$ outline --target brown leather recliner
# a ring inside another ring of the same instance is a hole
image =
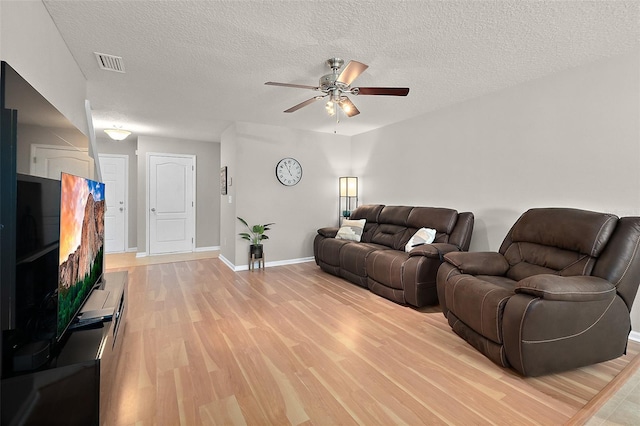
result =
[[[438,298],[444,314],[454,331],[490,359],[501,366],[513,368],[524,376],[534,376],[571,369],[616,358],[625,353],[630,329],[630,311],[640,283],[640,217],[619,218],[614,215],[567,208],[541,208],[526,211],[511,228],[498,252],[454,252],[446,254],[437,276]]]

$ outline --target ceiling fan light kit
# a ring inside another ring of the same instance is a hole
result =
[[[337,104],[347,117],[352,117],[359,114],[360,112],[347,95],[351,94],[355,96],[362,95],[407,96],[409,92],[409,88],[394,87],[350,87],[354,80],[368,68],[368,65],[357,61],[351,61],[340,71],[344,64],[344,60],[339,58],[333,58],[327,59],[326,64],[333,72],[320,77],[318,86],[273,82],[266,82],[265,85],[269,85],[296,88],[308,89],[322,92],[324,95],[317,95],[290,108],[284,111],[286,113],[292,113],[316,101],[329,97],[329,99],[325,105],[326,112],[330,116],[337,115],[337,110],[335,106]]]

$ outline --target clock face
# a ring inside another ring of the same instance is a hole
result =
[[[299,162],[292,158],[284,158],[279,161],[276,167],[276,176],[279,182],[286,186],[292,186],[297,184],[301,180],[302,176],[302,168]]]

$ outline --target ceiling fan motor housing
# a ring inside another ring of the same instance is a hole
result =
[[[337,81],[338,74],[331,73],[333,74],[328,74],[321,77],[319,81],[319,86],[323,91],[330,90],[337,87],[344,90],[347,86],[342,83]]]

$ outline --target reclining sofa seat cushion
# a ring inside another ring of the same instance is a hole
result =
[[[523,375],[538,375],[589,364],[619,356],[624,349],[619,343],[594,351],[590,344],[596,339],[606,342],[611,329],[625,332],[630,304],[616,296],[615,285],[622,285],[631,303],[638,284],[640,265],[635,261],[640,240],[640,224],[638,218],[618,218],[613,215],[573,209],[533,209],[524,213],[508,233],[498,253],[452,253],[445,256],[446,263],[438,271],[438,296],[445,315],[454,331],[499,365],[512,366]],[[618,342],[626,342],[626,338],[618,336]]]
[[[445,208],[419,207],[414,207],[409,210],[395,206],[384,207],[380,217],[381,224],[372,240],[386,243],[393,246],[394,250],[381,250],[370,253],[366,259],[368,278],[368,288],[373,292],[401,304],[407,304],[407,291],[411,291],[409,298],[410,303],[431,304],[437,303],[435,287],[435,277],[442,258],[443,252],[459,250],[458,246],[443,247],[449,243],[449,236],[453,231],[458,219],[457,211]],[[435,244],[431,244],[419,251],[421,256],[411,256],[411,252],[407,253],[404,248],[408,241],[422,227],[432,228],[436,230]],[[433,297],[426,300],[416,300],[416,289],[422,286],[433,286]]]

